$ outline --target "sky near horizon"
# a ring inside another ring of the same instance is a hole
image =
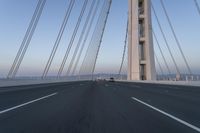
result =
[[[47,0],[46,4],[36,30],[21,66],[17,75],[24,76],[40,76],[43,71],[49,55],[52,48],[69,2],[69,0]],[[0,0],[0,77],[5,77],[9,70],[18,50],[36,6],[38,0]],[[200,54],[200,16],[198,13],[193,0],[164,0],[167,10],[174,26],[184,52],[192,69],[193,73],[200,74],[200,60],[199,62]],[[125,35],[128,7],[128,0],[113,0],[105,32],[101,46],[97,62],[96,73],[118,73],[119,68],[122,56]],[[74,25],[76,22],[83,0],[76,0],[75,6],[64,34],[59,48],[58,50],[49,75],[53,75],[57,72],[65,51],[70,39]],[[163,11],[161,7],[160,0],[151,0],[156,10],[169,43],[179,67],[181,68],[181,72],[185,73],[187,70],[181,57]],[[174,70],[174,67],[156,22],[153,13],[152,18],[153,28],[157,35],[160,43],[169,63],[171,69]],[[154,48],[164,69],[165,68],[157,47],[154,43]]]

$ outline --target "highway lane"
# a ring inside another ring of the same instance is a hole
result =
[[[133,90],[134,86],[130,87],[134,84],[121,83],[119,84],[117,83],[120,89],[122,88],[126,88],[127,90],[124,94],[122,90],[121,92],[128,97],[135,96],[135,97],[160,108],[169,113],[186,120],[195,125],[199,127],[200,127],[200,87],[182,86],[165,85],[151,84],[144,84],[136,83],[133,85],[141,87],[134,90],[136,91]]]
[[[68,83],[54,83],[48,84],[30,85],[19,86],[9,87],[0,87],[0,110],[2,110],[16,105],[20,104],[24,102],[33,100],[39,97],[41,97],[49,94],[52,93],[56,92],[57,90],[61,91],[61,90],[65,89],[65,87],[69,88],[71,87],[75,87],[75,86],[77,83],[70,82]],[[82,82],[79,83],[80,85]]]
[[[8,89],[13,91],[4,91],[0,92],[0,111],[12,108],[10,111],[0,114],[0,133],[42,133],[46,132],[51,133],[170,133],[194,133],[198,131],[155,110],[145,104],[150,105],[168,113],[190,124],[195,127],[200,127],[200,88],[196,87],[171,86],[167,85],[143,84],[136,83],[104,82],[81,82],[63,83],[40,85],[15,87]],[[7,90],[2,88],[0,90]],[[140,100],[138,101],[132,98]]]

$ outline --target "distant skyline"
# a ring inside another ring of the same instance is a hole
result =
[[[49,55],[54,43],[64,16],[69,0],[47,0],[45,7],[38,25],[27,52],[19,70],[18,75],[23,76],[40,76],[43,71]],[[9,70],[18,50],[36,6],[38,0],[22,0],[18,1],[14,0],[0,0],[0,73],[0,77],[5,77]],[[200,74],[200,64],[199,60],[200,56],[200,17],[193,1],[191,0],[184,0],[181,4],[180,0],[164,0],[167,10],[174,26],[184,52],[186,56],[194,74]],[[96,73],[118,73],[123,50],[128,10],[128,0],[113,0],[104,36],[96,66]],[[75,6],[64,34],[62,41],[58,50],[49,75],[53,75],[57,72],[65,51],[62,49],[66,49],[79,13],[83,0],[76,0]],[[154,5],[168,40],[182,73],[188,72],[187,71],[174,40],[165,16],[160,4],[160,0],[152,0],[153,5]],[[174,67],[159,30],[153,14],[152,14],[153,29],[156,33],[172,70],[174,70]],[[156,44],[154,44],[156,54],[158,55],[164,70],[165,67],[158,50]]]

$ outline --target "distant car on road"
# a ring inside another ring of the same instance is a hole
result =
[[[109,80],[109,82],[115,82],[114,78],[112,76]]]

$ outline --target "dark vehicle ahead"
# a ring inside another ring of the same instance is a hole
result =
[[[115,82],[114,78],[112,76],[109,80],[109,82]]]

